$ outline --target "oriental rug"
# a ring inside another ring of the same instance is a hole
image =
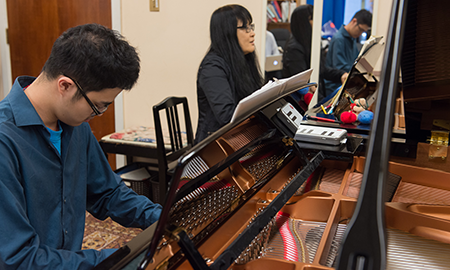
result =
[[[90,214],[91,213],[86,212],[86,216],[84,237],[82,247],[82,249],[94,249],[98,250],[112,248],[118,248],[122,246],[129,241],[138,235],[142,230],[138,228],[126,228],[120,225],[109,218],[103,221],[97,219]]]

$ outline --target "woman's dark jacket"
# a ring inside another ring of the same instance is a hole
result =
[[[199,68],[197,78],[197,91],[198,113],[199,111],[197,129],[194,143],[196,144],[226,124],[230,121],[238,102],[236,101],[234,81],[231,76],[231,69],[224,59],[214,53],[210,52],[204,58]]]

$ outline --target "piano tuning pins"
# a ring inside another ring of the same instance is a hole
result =
[[[249,173],[255,178],[257,182],[263,178],[266,174],[276,167],[276,164],[278,160],[278,157],[274,155],[267,158],[262,159],[250,165],[246,168]]]
[[[266,248],[267,248],[271,235],[272,228],[275,224],[276,218],[275,220],[275,216],[261,231],[252,241],[249,245],[241,254],[235,261],[236,264],[244,264],[250,261],[264,257],[267,252]],[[252,220],[264,209],[259,208],[257,212],[252,218]],[[250,225],[252,221],[249,224]]]
[[[189,199],[175,205],[171,212],[172,223],[180,227],[183,227],[191,238],[194,237],[193,231],[200,227],[206,226],[207,222],[215,219],[230,208],[232,203],[236,200],[239,195],[237,188],[230,186],[221,189],[209,190],[202,190],[198,189],[189,195]]]
[[[280,192],[284,190],[289,183],[297,176],[300,171],[300,167],[296,172],[291,175],[284,184],[280,191]],[[298,195],[299,192],[300,194],[303,189],[303,184],[295,194],[296,195]]]

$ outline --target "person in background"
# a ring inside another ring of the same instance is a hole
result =
[[[349,73],[359,53],[359,48],[357,45],[356,39],[366,32],[370,30],[372,19],[372,14],[367,10],[363,9],[355,13],[355,14],[347,25],[342,25],[338,32],[331,39],[326,59],[326,66],[342,70]],[[326,80],[326,90],[330,93],[339,87],[339,84],[328,80]]]
[[[262,86],[263,80],[255,52],[255,39],[254,24],[252,24],[252,17],[248,10],[239,5],[226,5],[214,11],[210,21],[210,31],[211,45],[199,68],[197,78],[197,95],[199,116],[194,144],[198,143],[229,122],[239,101],[249,95]]]
[[[1,219],[0,234],[0,269],[91,269],[116,250],[81,250],[84,231],[86,210],[101,221],[109,217],[124,226],[146,228],[159,219],[161,206],[153,203],[146,197],[138,195],[124,184],[120,177],[113,172],[88,123],[92,118],[102,115],[122,90],[132,88],[139,76],[140,62],[137,51],[119,34],[98,24],[88,24],[74,27],[66,31],[55,41],[50,55],[38,77],[21,76],[16,79],[9,94],[0,102],[0,154],[2,158],[0,165],[0,195],[1,199],[0,214]]]
[[[270,31],[266,30],[266,43],[265,50],[266,62],[268,56],[272,56],[279,55],[281,54],[276,40],[274,34]],[[264,83],[266,83],[270,80],[274,78],[281,78],[281,70],[267,71],[265,69],[264,74]]]
[[[279,55],[280,54],[276,40],[272,32],[266,30],[266,41],[265,52],[265,56]]]
[[[291,16],[291,21],[290,25],[291,31],[291,36],[284,49],[283,58],[283,77],[286,78],[309,69],[311,68],[311,58],[312,36],[313,10],[313,5],[301,5],[294,10]],[[325,57],[321,57],[320,61],[319,82],[319,100],[325,96],[324,83],[324,78],[337,83],[343,83],[347,77],[348,73],[339,69],[329,68],[325,65]],[[314,93],[314,88],[309,91]],[[324,50],[322,49],[322,55],[324,54]]]

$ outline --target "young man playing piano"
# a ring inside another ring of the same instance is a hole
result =
[[[23,76],[17,78],[9,94],[0,103],[0,154],[2,158],[0,165],[0,194],[1,198],[0,213],[1,222],[0,231],[0,269],[90,269],[111,254],[115,250],[81,250],[83,238],[86,210],[99,219],[111,218],[124,226],[145,228],[158,220],[162,206],[153,203],[144,196],[140,196],[124,185],[120,178],[111,169],[87,122],[94,117],[102,115],[120,92],[124,89],[131,89],[138,79],[140,68],[139,58],[135,49],[117,33],[100,25],[90,24],[71,28],[60,36],[54,44],[49,58],[37,78]]]
[[[342,25],[338,32],[331,39],[326,58],[326,67],[343,70],[345,72],[350,72],[351,68],[359,53],[360,47],[358,47],[356,40],[364,33],[370,30],[372,22],[372,15],[370,11],[363,9],[354,14],[354,15],[350,22],[346,25]],[[329,80],[325,80],[326,95],[330,94],[340,86],[343,84]]]

